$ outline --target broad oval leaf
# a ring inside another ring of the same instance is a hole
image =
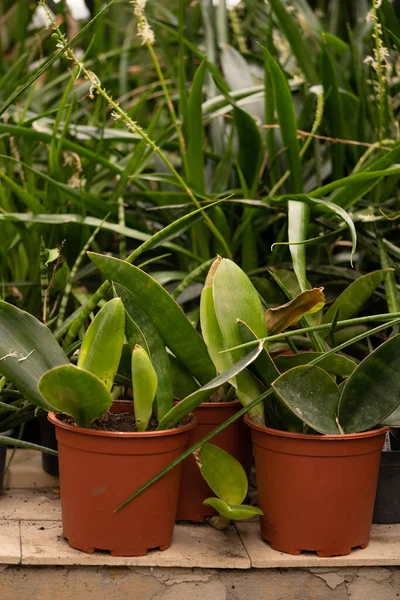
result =
[[[111,390],[115,376],[117,372],[121,357],[124,340],[125,330],[125,311],[121,299],[115,298],[106,303],[101,309],[96,316],[85,333],[79,355],[77,366],[90,372],[95,375]]]
[[[336,421],[340,396],[339,388],[328,373],[319,367],[309,365],[296,367],[281,375],[272,385],[273,389],[292,412],[305,423],[320,433],[329,434],[339,434],[340,432]]]
[[[41,377],[38,384],[39,390],[48,403],[55,407],[58,411],[72,416],[79,426],[86,428],[97,418],[110,408],[112,401],[110,392],[104,383],[95,375],[74,365],[70,364],[53,368]]]
[[[172,298],[165,289],[146,273],[137,267],[115,258],[94,253],[88,253],[89,257],[105,276],[109,280],[121,284],[129,290],[143,310],[149,315],[163,340],[165,344],[175,355],[201,383],[205,383],[214,377],[215,373],[214,366],[210,358],[205,344],[201,337],[194,328],[180,307]]]
[[[48,328],[31,315],[3,301],[0,301],[0,373],[9,379],[26,399],[47,411],[54,410],[54,407],[45,400],[38,390],[38,381],[43,374],[54,367],[65,364],[69,364],[69,360]]]
[[[335,375],[346,378],[350,376],[358,365],[352,360],[340,354],[335,354],[330,356],[318,363],[320,367],[332,375]],[[274,359],[275,364],[281,373],[283,373],[294,367],[307,364],[310,362],[323,355],[323,353],[315,352],[303,352],[289,356],[281,355]]]
[[[151,361],[157,374],[158,386],[156,396],[154,402],[154,408],[157,418],[160,419],[173,407],[173,398],[172,375],[170,360],[163,341],[160,336],[153,321],[141,307],[129,290],[123,286],[118,284],[114,284],[114,288],[116,293],[122,300],[126,313],[126,334],[128,343],[132,352],[136,344],[143,346],[149,355]]]
[[[358,278],[354,281],[344,290],[330,307],[323,319],[323,323],[329,323],[333,321],[337,310],[339,310],[339,319],[344,320],[349,319],[356,315],[370,297],[374,291],[385,279],[386,273],[390,272],[390,269],[383,269],[374,271]]]
[[[257,507],[249,505],[235,505],[229,504],[218,498],[209,498],[202,502],[205,505],[213,508],[223,517],[229,520],[238,521],[246,520],[255,516],[263,515],[263,511]]]
[[[238,461],[226,451],[215,445],[210,443],[205,443],[195,455],[196,461],[203,477],[211,489],[220,499],[229,504],[241,504],[244,500],[247,494],[248,486],[247,477],[244,469]]]
[[[136,345],[132,354],[132,384],[134,400],[134,411],[137,430],[141,432],[146,431],[152,414],[153,407],[153,403],[156,393],[158,384],[156,372],[146,351],[140,345]]]
[[[161,420],[157,429],[160,430],[169,429],[173,427],[211,395],[217,389],[236,376],[254,361],[260,353],[262,349],[262,344],[260,346],[241,359],[226,371],[216,377],[207,384],[194,392],[173,407]]]
[[[341,396],[339,408],[339,417],[340,423],[346,433],[361,432],[382,423],[397,407],[400,403],[400,335],[396,335],[385,342],[360,363],[345,385]]]

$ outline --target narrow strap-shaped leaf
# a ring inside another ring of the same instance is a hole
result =
[[[152,320],[165,344],[199,381],[203,383],[210,381],[215,374],[215,370],[204,342],[192,325],[180,307],[172,298],[164,288],[149,275],[137,267],[115,258],[89,252],[89,257],[109,281],[113,281],[122,285],[129,290],[140,306]]]
[[[259,355],[262,350],[262,344],[257,348],[246,355],[231,367],[219,375],[174,406],[164,417],[159,423],[158,430],[169,429],[173,427],[211,395],[217,389],[238,375],[242,371],[248,367]]]
[[[116,294],[120,297],[123,302],[126,313],[126,334],[129,345],[132,351],[137,344],[144,346],[149,356],[157,374],[158,382],[156,397],[154,401],[154,407],[156,415],[159,420],[173,407],[173,394],[171,364],[163,341],[154,323],[145,310],[143,310],[131,292],[125,287],[116,283],[114,287]]]

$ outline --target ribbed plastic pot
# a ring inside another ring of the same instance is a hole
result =
[[[212,508],[202,504],[205,499],[215,495],[204,480],[192,454],[183,463],[177,515],[176,519],[194,522],[202,522],[208,517],[217,514]],[[251,436],[249,430],[244,423],[243,419],[239,419],[209,441],[225,450],[240,462],[248,474],[251,468],[252,454]],[[194,412],[197,420],[197,424],[190,434],[190,445],[194,444],[234,414],[242,407],[239,402],[204,402]]]
[[[57,451],[58,449],[57,441],[55,433],[55,426],[47,419],[47,415],[39,418],[40,434],[40,444],[43,446]],[[44,471],[49,474],[55,476],[59,475],[58,457],[46,453],[42,453],[42,466]]]
[[[181,470],[180,464],[117,513],[113,511],[139,487],[169,464],[183,452],[187,446],[190,431],[197,423],[193,414],[188,419],[188,423],[178,428],[164,431],[136,433],[95,431],[65,424],[53,413],[49,413],[49,419],[55,426],[58,443],[63,533],[70,546],[87,553],[92,553],[96,550],[107,550],[114,556],[143,556],[148,550],[158,548],[163,551],[171,545],[177,505]],[[116,412],[132,411],[132,402],[118,402],[111,409]]]
[[[354,546],[364,548],[368,545],[378,478],[381,453],[387,427],[357,434],[337,435],[305,435],[264,428],[255,424],[246,416],[245,421],[251,427],[254,450],[259,504],[264,514],[260,519],[262,537],[270,543],[273,549],[295,555],[303,551],[316,551],[320,557],[349,554]]]
[[[2,495],[4,491],[4,479],[6,462],[7,446],[3,444],[0,444],[0,495]],[[11,436],[12,432],[12,430],[8,430],[4,432],[0,432],[0,435],[5,436]]]
[[[400,451],[382,451],[377,491],[373,516],[373,523],[388,524],[400,523]]]

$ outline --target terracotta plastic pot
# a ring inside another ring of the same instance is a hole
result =
[[[139,487],[178,457],[186,449],[190,430],[195,426],[196,420],[192,414],[187,423],[179,428],[159,432],[127,433],[96,431],[69,425],[60,421],[54,413],[49,413],[49,420],[55,425],[58,444],[63,532],[70,546],[87,553],[92,553],[96,550],[108,550],[114,556],[143,556],[151,549],[158,548],[165,551],[171,544],[177,505],[181,470],[180,464],[116,514],[114,510]],[[132,412],[132,402],[119,402],[111,409],[116,412]]]
[[[373,518],[373,523],[388,524],[400,523],[400,451],[384,451],[382,454]]]
[[[205,499],[215,495],[210,489],[203,478],[193,456],[189,456],[183,463],[181,482],[176,520],[184,520],[194,522],[202,522],[205,518],[217,514],[212,508],[202,504]],[[245,470],[249,474],[252,458],[252,447],[250,433],[243,420],[239,419],[211,440],[212,443],[227,451],[241,463]],[[236,413],[242,407],[238,401],[232,402],[204,402],[194,412],[197,420],[197,424],[190,434],[190,445],[194,444],[220,424]]]
[[[349,554],[352,548],[359,546],[364,548],[368,545],[382,449],[387,428],[382,428],[358,434],[336,435],[305,435],[264,428],[256,425],[246,416],[245,421],[251,428],[254,448],[259,504],[265,514],[260,518],[262,538],[270,542],[273,549],[295,555],[303,551],[316,551],[320,557]]]

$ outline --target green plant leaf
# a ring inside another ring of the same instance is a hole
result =
[[[273,389],[290,410],[305,423],[320,433],[331,434],[340,434],[336,420],[340,396],[340,391],[332,377],[324,370],[316,366],[307,365],[293,368],[280,376],[272,385]]]
[[[323,293],[323,288],[314,288],[311,290],[307,290],[301,293],[289,302],[281,306],[267,310],[265,314],[266,324],[269,336],[278,333],[297,323],[304,315],[315,313],[322,309],[325,304],[325,297]]]
[[[227,452],[214,444],[205,443],[195,455],[197,464],[203,477],[213,492],[222,500],[228,504],[240,505],[246,497],[248,488],[247,476],[243,467],[236,459]]]
[[[202,193],[204,193],[204,130],[202,118],[202,97],[203,93],[202,89],[206,67],[206,63],[204,59],[196,71],[189,96],[188,107],[188,120],[185,124],[187,131],[187,156],[189,171],[189,177],[190,181],[195,188]]]
[[[332,375],[348,378],[353,372],[357,366],[355,362],[345,356],[338,354],[334,354],[319,362],[320,367]],[[304,365],[323,355],[323,353],[315,352],[303,352],[290,356],[280,355],[274,359],[275,364],[281,373],[283,373],[297,366]]]
[[[108,390],[111,390],[115,376],[117,372],[121,357],[124,340],[125,330],[125,311],[121,299],[115,298],[106,303],[97,314],[87,330],[83,340],[78,359],[77,366],[94,374],[105,384]]]
[[[114,284],[115,293],[122,299],[126,314],[126,336],[132,353],[136,344],[143,346],[148,354],[157,374],[158,385],[154,405],[155,414],[159,420],[173,407],[173,395],[172,376],[170,360],[163,341],[160,336],[153,322],[145,311],[143,310],[129,290],[120,284]]]
[[[131,367],[132,369],[132,384],[134,399],[134,411],[137,430],[141,432],[146,431],[152,415],[153,402],[156,394],[158,383],[157,378],[157,374],[147,353],[138,343],[133,350]]]
[[[251,198],[253,197],[256,191],[259,179],[259,173],[264,153],[263,143],[259,129],[255,121],[247,112],[236,107],[234,109],[234,120],[238,137],[238,151],[237,158],[240,169],[244,177]]]
[[[396,335],[382,344],[361,362],[348,380],[341,395],[339,407],[339,421],[345,433],[363,432],[383,422],[397,407],[400,403],[400,335]]]
[[[38,386],[40,392],[49,404],[55,407],[59,411],[73,417],[79,426],[86,428],[97,418],[110,408],[112,401],[110,392],[102,381],[95,375],[74,365],[70,364],[56,367],[48,371],[40,378]]]
[[[203,505],[209,506],[213,508],[223,517],[229,520],[240,521],[248,519],[259,515],[263,515],[262,510],[257,507],[249,505],[236,505],[228,504],[222,500],[218,498],[209,498],[203,501]]]
[[[33,316],[3,301],[0,301],[0,373],[9,379],[26,399],[47,411],[55,408],[45,400],[38,390],[38,381],[45,372],[54,367],[65,364],[69,364],[69,360],[47,327],[41,323]]]
[[[202,383],[209,381],[215,374],[214,366],[208,354],[205,343],[186,317],[182,310],[163,287],[156,282],[152,277],[137,267],[118,259],[93,253],[88,253],[90,258],[108,280],[116,282],[127,288],[141,307],[152,320],[165,344],[198,380]]]
[[[173,407],[164,417],[159,423],[158,430],[169,429],[173,427],[211,395],[217,389],[238,375],[242,370],[246,368],[255,360],[262,350],[262,344],[259,347],[246,355],[231,367],[185,398]]]
[[[391,271],[387,269],[381,269],[367,274],[358,278],[354,281],[344,290],[330,307],[324,316],[322,322],[324,324],[332,322],[337,311],[339,311],[339,320],[344,320],[349,319],[356,315],[371,296],[374,291],[385,278],[387,272]]]
[[[292,184],[293,192],[301,194],[303,190],[303,181],[299,142],[297,136],[297,121],[290,89],[284,74],[268,51],[264,49],[268,69],[271,77],[274,93],[275,104],[277,108],[279,125],[284,145],[287,149],[288,163],[290,171],[290,180]],[[306,269],[306,251],[305,246],[296,244],[304,241],[307,237],[310,209],[305,203],[289,200],[288,205],[288,239],[297,245],[289,245],[294,269],[302,291],[307,290]]]

